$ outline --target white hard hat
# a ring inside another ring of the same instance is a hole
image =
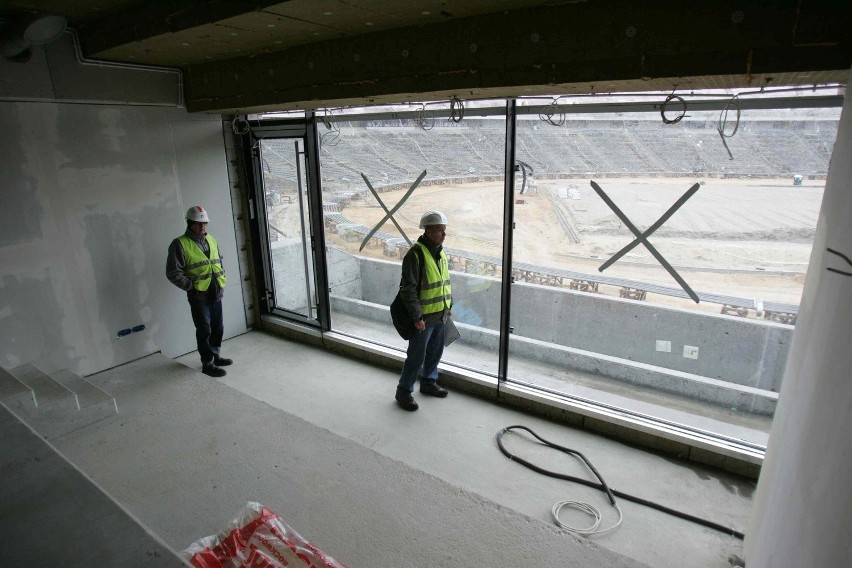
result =
[[[447,216],[443,213],[439,211],[427,211],[421,218],[419,227],[423,229],[429,226],[436,225],[447,225],[448,221]]]
[[[186,213],[186,219],[194,222],[209,223],[209,219],[208,215],[206,211],[203,207],[199,206],[193,206],[188,209]]]

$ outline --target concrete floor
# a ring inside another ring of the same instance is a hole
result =
[[[2,477],[0,488],[0,566],[8,567],[29,566],[130,566],[152,568],[178,567],[184,565],[171,549],[142,525],[37,434],[0,404],[0,470]]]
[[[349,567],[450,566],[635,566],[711,568],[737,565],[742,554],[741,540],[621,499],[625,522],[615,532],[584,539],[554,527],[549,511],[555,502],[567,499],[586,501],[602,510],[604,527],[617,519],[603,492],[537,474],[502,456],[495,443],[495,434],[506,425],[522,424],[558,444],[578,450],[590,459],[612,488],[744,531],[755,483],[717,470],[663,457],[588,432],[542,419],[458,392],[444,399],[418,397],[420,411],[407,414],[392,400],[398,374],[316,348],[254,331],[225,342],[224,355],[236,359],[226,378],[218,381],[200,374],[195,353],[173,361],[157,354],[88,378],[117,398],[120,415],[52,440],[54,446],[172,548],[180,550],[199,538],[220,531],[247,500],[258,501],[273,509],[304,536]],[[592,479],[581,463],[519,434],[506,435],[508,449],[545,468]],[[566,510],[562,520],[584,526],[588,519]]]

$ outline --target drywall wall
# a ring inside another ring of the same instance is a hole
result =
[[[195,349],[195,338],[185,294],[165,280],[166,252],[170,241],[185,230],[184,211],[189,206],[202,203],[211,214],[210,232],[218,238],[230,279],[224,302],[227,337],[246,331],[221,122],[219,116],[193,116],[178,108],[48,103],[0,102],[0,118],[5,130],[0,142],[0,231],[0,363],[4,368],[32,362],[49,371],[65,367],[84,376],[160,350],[172,357]],[[117,331],[142,325],[145,329],[118,339]]]
[[[77,52],[73,34],[68,33],[46,46],[34,46],[31,59],[22,63],[0,59],[0,120],[5,129],[0,143],[0,366],[9,367],[32,362],[48,372],[64,367],[84,376],[160,350],[173,357],[195,350],[194,331],[185,294],[165,279],[166,251],[171,240],[185,230],[184,211],[190,205],[203,204],[211,212],[210,232],[216,236],[230,277],[224,304],[226,337],[244,332],[246,323],[221,118],[213,115],[190,115],[181,107],[181,75],[175,70],[156,70],[83,61]],[[145,329],[118,338],[117,331],[141,326]]]

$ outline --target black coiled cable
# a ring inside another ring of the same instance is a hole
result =
[[[744,534],[729,527],[698,517],[672,509],[646,499],[630,495],[610,488],[596,469],[582,453],[553,443],[541,437],[528,427],[520,425],[513,425],[501,429],[496,436],[497,445],[502,453],[510,459],[519,463],[532,470],[547,476],[574,482],[605,491],[612,505],[616,506],[615,496],[623,499],[646,506],[718,531],[740,539],[744,539]],[[512,454],[504,447],[502,439],[506,432],[516,429],[526,431],[547,446],[580,458],[589,468],[598,479],[599,483],[576,477],[547,470],[529,462]]]

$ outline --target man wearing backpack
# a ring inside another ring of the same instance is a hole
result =
[[[415,330],[409,341],[407,356],[396,391],[396,401],[401,408],[410,411],[418,410],[418,405],[412,395],[414,385],[420,378],[420,393],[441,398],[446,397],[449,392],[437,384],[438,367],[444,348],[445,321],[451,313],[452,295],[447,260],[442,247],[446,234],[447,216],[438,211],[428,211],[422,216],[419,227],[425,231],[404,257],[403,261],[399,295],[413,323]]]

